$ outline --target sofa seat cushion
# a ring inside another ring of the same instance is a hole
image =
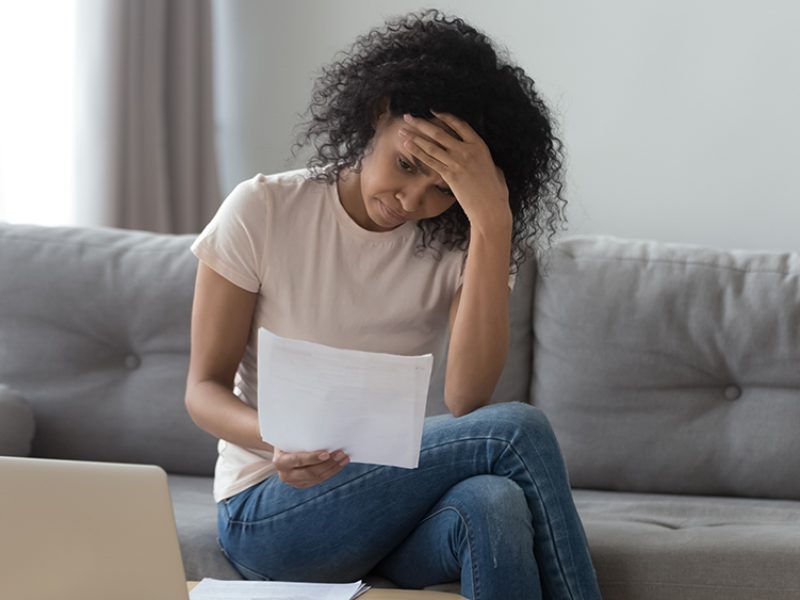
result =
[[[763,500],[742,498],[633,493],[576,489],[573,495],[586,532],[604,600],[732,600],[762,598],[776,600],[800,598],[800,502],[788,500]]]
[[[765,598],[780,600],[800,597],[800,571],[796,568],[800,549],[800,502],[722,497],[632,493],[577,489],[572,492],[588,538],[593,561],[605,600],[731,600]],[[170,474],[169,481],[187,580],[200,580],[205,577],[233,580],[241,579],[217,546],[216,509],[212,496],[212,478]],[[363,580],[375,588],[397,588],[392,582],[370,572]],[[431,586],[424,589],[458,593],[461,585],[455,581]]]
[[[227,580],[242,578],[224,556],[217,542],[216,508],[212,493],[213,477],[169,474],[168,480],[186,577],[188,581],[198,581],[205,577]]]

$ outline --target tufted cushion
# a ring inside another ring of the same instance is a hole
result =
[[[796,433],[800,420],[800,254],[743,251],[724,251],[694,246],[600,237],[577,236],[561,240],[549,257],[549,276],[537,280],[533,321],[535,340],[531,400],[547,414],[556,432],[567,463],[573,487],[627,491],[750,496],[800,500],[800,436]]]
[[[188,365],[191,306],[197,261],[188,249],[196,235],[170,235],[110,228],[50,227],[0,223],[0,380],[19,390],[35,408],[37,429],[31,455],[43,457],[158,464],[169,472],[211,475],[216,457],[216,440],[193,424],[183,403]]]
[[[34,413],[31,407],[19,393],[5,385],[0,384],[0,455],[7,456],[29,456],[35,429]]]

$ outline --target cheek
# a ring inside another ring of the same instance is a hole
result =
[[[447,196],[446,198],[442,200],[440,205],[441,207],[441,212],[444,212],[450,209],[457,202],[455,198],[451,196]]]

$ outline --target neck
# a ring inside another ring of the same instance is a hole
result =
[[[360,178],[358,173],[354,173],[348,168],[341,170],[337,184],[337,186],[342,205],[345,210],[351,217],[355,221],[363,227],[367,219],[365,206],[361,197],[360,186]]]

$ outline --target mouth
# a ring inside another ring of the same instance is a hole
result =
[[[402,222],[408,220],[408,218],[396,212],[391,209],[381,201],[379,199],[382,209],[388,218],[394,222]]]

